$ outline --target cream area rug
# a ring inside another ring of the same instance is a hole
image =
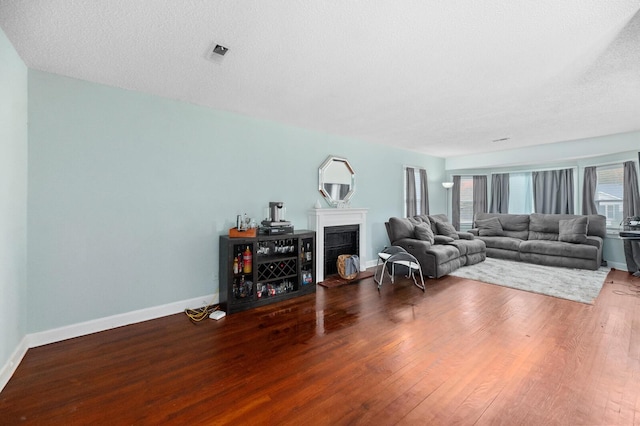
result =
[[[527,291],[540,294],[552,296],[588,304],[594,304],[608,274],[610,268],[602,267],[596,271],[545,266],[513,261],[491,258],[486,258],[486,260],[477,264],[463,267],[451,273],[450,275]]]

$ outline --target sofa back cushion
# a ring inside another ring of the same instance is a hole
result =
[[[484,220],[492,218],[497,218],[499,221],[503,231],[503,236],[525,240],[528,238],[529,232],[529,221],[530,223],[529,215],[522,214],[509,214],[487,213],[477,213],[475,217],[476,220]],[[477,228],[477,221],[476,226]]]
[[[429,223],[422,223],[415,225],[414,230],[414,238],[425,241],[427,241],[432,244],[434,243],[435,237],[433,232]]]
[[[389,220],[389,225],[388,229],[390,242],[393,243],[396,241],[406,238],[414,238],[414,224],[407,218],[391,217]]]
[[[588,215],[588,221],[587,236],[597,236],[601,238],[605,238],[607,233],[606,224],[606,217],[602,215]]]
[[[565,242],[582,244],[587,243],[588,216],[583,216],[573,219],[559,220],[559,233],[558,240]]]
[[[454,239],[455,240],[459,239],[458,233],[457,232],[453,225],[447,222],[442,222],[438,221],[440,222],[434,222],[436,223],[437,233],[439,235],[443,235]]]
[[[426,216],[430,222],[433,231],[436,235],[438,234],[437,223],[440,222],[448,223],[448,219],[447,215],[443,214],[437,214],[435,215],[430,215]]]
[[[530,217],[529,235],[528,240],[546,240],[557,241],[559,232],[559,221],[576,218],[574,215],[566,215],[544,214],[532,213]]]
[[[587,231],[587,235],[592,236],[597,236],[603,238],[606,236],[606,218],[601,215],[589,215],[585,216],[581,215],[561,214],[544,214],[534,213],[530,215],[529,240],[558,240],[558,235],[560,232],[560,220],[569,220],[586,217],[588,222]]]
[[[478,230],[478,236],[503,236],[504,232],[501,223],[497,217],[494,217],[486,219],[476,219],[475,223]]]

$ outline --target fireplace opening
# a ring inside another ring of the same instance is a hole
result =
[[[337,257],[343,254],[352,255],[357,255],[359,252],[359,225],[343,225],[341,226],[332,226],[324,228],[324,277],[338,273],[337,266]]]

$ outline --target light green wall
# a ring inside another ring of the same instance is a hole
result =
[[[388,243],[383,221],[402,214],[403,164],[423,166],[429,171],[432,211],[444,211],[444,193],[439,184],[444,174],[444,159],[419,154],[223,112],[143,94],[108,87],[29,70],[29,176],[28,227],[29,311],[29,332],[36,332],[79,322],[206,295],[218,292],[218,237],[234,225],[236,215],[242,213],[261,219],[269,201],[285,201],[288,218],[298,230],[307,228],[307,212],[321,196],[318,192],[318,167],[329,154],[348,158],[357,173],[357,189],[351,205],[369,208],[367,259]]]
[[[440,184],[452,170],[446,170],[443,159],[200,107],[184,103],[29,70],[29,106],[28,285],[29,316],[27,332],[36,332],[218,292],[218,237],[234,225],[236,214],[246,213],[260,219],[269,201],[285,201],[288,217],[299,230],[307,227],[307,212],[320,197],[317,188],[317,168],[328,155],[347,157],[357,172],[357,190],[351,205],[369,208],[367,259],[388,243],[383,223],[391,216],[402,216],[403,165],[422,166],[429,171],[431,212],[444,212],[444,191]]]
[[[2,30],[0,30],[0,256],[0,372],[26,333],[27,311],[26,289],[27,281],[26,269],[27,163],[27,69]]]
[[[458,175],[488,175],[490,184],[490,174],[495,173],[502,173],[563,168],[576,168],[575,182],[576,212],[580,214],[582,203],[582,187],[585,167],[630,161],[635,161],[638,169],[638,153],[640,146],[640,132],[626,133],[544,145],[536,147],[530,147],[474,156],[463,156],[446,159],[447,176]],[[603,258],[615,266],[623,268],[625,264],[625,260],[622,241],[617,235],[611,234],[605,240],[603,251]]]

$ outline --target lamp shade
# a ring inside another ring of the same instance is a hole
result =
[[[442,186],[446,189],[449,189],[453,187],[454,183],[452,182],[442,182]]]

